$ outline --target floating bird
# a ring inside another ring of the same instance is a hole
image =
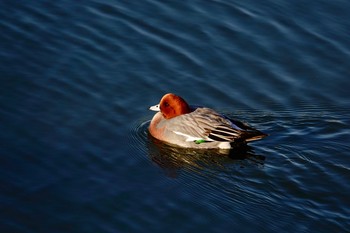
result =
[[[171,93],[169,93],[163,96],[159,104],[150,107],[150,110],[157,111],[152,120],[149,127],[150,134],[155,138],[162,141],[182,147],[191,148],[216,149],[230,149],[239,144],[246,143],[264,138],[268,135],[239,121],[231,119],[209,108],[203,107],[192,107],[181,97]]]

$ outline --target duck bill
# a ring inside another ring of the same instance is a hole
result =
[[[158,103],[157,105],[152,106],[148,109],[150,110],[155,111],[160,111],[160,107]]]

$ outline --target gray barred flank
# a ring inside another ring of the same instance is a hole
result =
[[[206,119],[196,118],[197,123],[200,125],[202,125],[202,127],[208,126],[210,128],[214,127],[209,123],[211,122]]]

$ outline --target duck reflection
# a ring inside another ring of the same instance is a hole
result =
[[[245,144],[238,145],[233,149],[229,150],[207,149],[206,150],[187,148],[182,148],[167,144],[155,138],[148,134],[148,147],[150,159],[161,168],[162,168],[167,175],[171,177],[177,177],[181,169],[198,170],[202,170],[209,167],[225,168],[229,164],[237,163],[243,166],[241,162],[246,161],[258,165],[264,165],[265,156],[254,154],[253,148]]]

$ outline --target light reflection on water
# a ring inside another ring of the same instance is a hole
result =
[[[2,81],[0,88],[0,178],[1,228],[3,232],[162,232],[172,230],[179,232],[221,232],[225,231],[278,232],[341,232],[349,230],[348,201],[350,172],[349,145],[349,74],[350,49],[348,41],[349,18],[347,1],[309,2],[264,1],[258,2],[208,1],[167,2],[149,0],[145,1],[87,1],[83,4],[71,2],[4,2],[0,8],[1,22],[0,70]],[[267,138],[236,150],[225,156],[215,151],[184,150],[159,143],[148,136],[147,128],[152,115],[147,109],[168,92],[174,92],[184,97],[190,104],[207,106],[243,121],[268,134]]]

